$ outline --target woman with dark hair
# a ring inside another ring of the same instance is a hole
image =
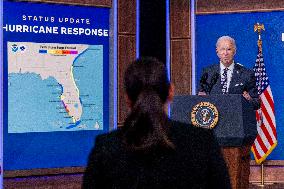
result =
[[[84,174],[82,188],[87,189],[91,188],[100,189],[156,189],[160,188],[185,189],[196,188],[200,189],[207,188],[213,188],[224,189],[230,188],[230,182],[226,166],[221,154],[220,149],[211,131],[194,127],[190,125],[170,120],[166,114],[168,102],[172,100],[173,96],[173,88],[168,80],[165,65],[156,59],[148,57],[139,59],[132,63],[127,69],[125,73],[124,83],[129,106],[131,111],[122,127],[108,134],[97,136],[95,146],[89,156],[88,164]]]

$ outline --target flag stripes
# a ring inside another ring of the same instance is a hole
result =
[[[257,81],[256,85],[257,85],[261,106],[259,110],[256,111],[256,115],[257,127],[258,134],[251,149],[255,157],[256,162],[259,164],[264,161],[267,157],[277,145],[277,137],[276,128],[275,115],[274,102],[273,97],[265,67],[262,54],[260,51],[257,56],[256,62],[254,68],[255,74]]]

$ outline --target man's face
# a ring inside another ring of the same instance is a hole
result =
[[[219,58],[222,64],[227,67],[231,65],[233,62],[234,57],[235,53],[236,52],[234,47],[232,43],[228,40],[223,40],[221,41],[220,41],[216,49],[217,55]]]

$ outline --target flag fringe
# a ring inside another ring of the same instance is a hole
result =
[[[265,154],[266,155],[264,155],[259,159],[256,158],[256,155],[254,150],[251,146],[251,151],[253,152],[255,159],[255,160],[257,164],[261,164],[274,149],[277,145],[277,140],[271,147]]]

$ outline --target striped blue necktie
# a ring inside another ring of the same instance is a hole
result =
[[[227,68],[225,68],[222,75],[221,80],[222,90],[222,94],[227,94],[227,73],[229,69]]]

